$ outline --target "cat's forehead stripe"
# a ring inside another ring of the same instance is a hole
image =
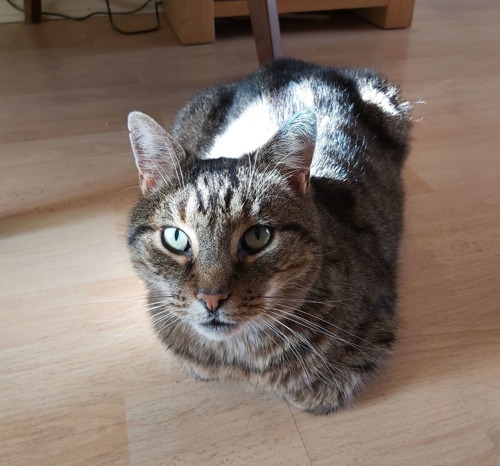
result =
[[[189,218],[193,221],[200,221],[200,214],[207,218],[215,218],[223,216],[227,216],[233,220],[237,220],[244,214],[245,210],[244,194],[242,191],[243,185],[239,182],[233,184],[229,178],[215,177],[209,181],[200,176],[187,187],[187,198],[177,203],[174,209],[177,210],[175,217],[184,222]],[[260,202],[255,198],[252,203],[252,212],[259,208]]]
[[[205,198],[202,189],[201,191],[197,185],[195,188],[194,186],[194,194],[196,198],[196,204],[197,208],[196,211],[201,212],[199,213],[206,214],[207,213],[208,197],[208,193],[204,193],[206,196]]]
[[[226,189],[226,191],[223,197],[224,199],[224,206],[227,212],[228,211],[230,210],[231,202],[231,201],[233,197],[233,190],[229,185]]]

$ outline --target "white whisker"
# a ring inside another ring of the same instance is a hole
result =
[[[274,325],[259,316],[259,320],[265,324],[271,330],[284,342],[285,346],[284,351],[288,349],[294,354],[295,358],[302,368],[305,379],[306,384],[310,387],[312,387],[312,382],[309,375],[309,372],[306,367],[302,357],[291,343],[291,342],[284,333],[280,330]]]
[[[305,344],[323,363],[330,374],[331,380],[325,377],[321,372],[317,373],[324,382],[329,385],[332,381],[340,392],[341,388],[331,370],[332,368],[337,374],[342,375],[340,371],[329,363],[317,350],[307,338],[295,331],[278,319],[276,319],[273,317],[269,316],[272,320],[284,327],[293,335]]]

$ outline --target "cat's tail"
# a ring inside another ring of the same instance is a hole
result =
[[[384,78],[375,71],[370,69],[361,69],[356,71],[356,78],[355,82],[356,88],[359,98],[360,107],[366,109],[363,114],[368,123],[372,126],[377,127],[379,134],[385,134],[402,149],[398,152],[403,162],[408,152],[409,134],[412,124],[412,104],[403,98],[400,88],[395,84]]]

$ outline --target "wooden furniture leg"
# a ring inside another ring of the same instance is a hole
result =
[[[248,0],[248,4],[254,38],[256,46],[259,63],[261,65],[271,63],[277,58],[281,57],[281,43],[278,14],[277,9],[276,0]]]
[[[41,0],[24,0],[25,20],[26,23],[37,23],[41,21]]]

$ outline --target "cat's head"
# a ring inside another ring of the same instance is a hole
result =
[[[132,212],[129,239],[133,263],[149,287],[153,312],[163,312],[166,319],[188,325],[200,335],[212,340],[221,340],[243,332],[256,332],[277,319],[276,310],[290,311],[299,306],[317,277],[319,266],[319,237],[316,212],[309,191],[309,171],[315,145],[316,117],[310,112],[303,112],[294,116],[261,148],[240,158],[203,159],[203,154],[189,154],[154,120],[140,112],[132,112],[128,121],[131,143],[139,172],[142,196]]]

